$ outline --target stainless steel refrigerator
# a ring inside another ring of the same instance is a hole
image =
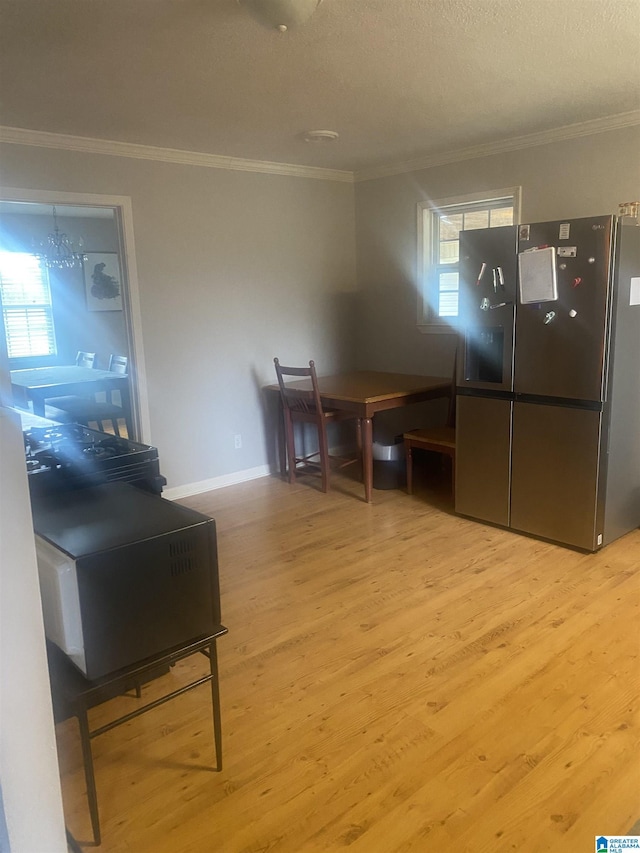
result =
[[[460,279],[461,352],[457,362],[456,512],[585,550],[595,550],[640,525],[640,228],[613,215],[463,232],[460,241]]]

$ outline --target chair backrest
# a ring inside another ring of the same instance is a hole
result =
[[[75,365],[83,367],[94,368],[96,361],[96,353],[85,352],[83,351],[78,351],[76,358]]]
[[[301,368],[295,367],[289,367],[281,365],[278,358],[274,358],[274,362],[283,405],[292,412],[299,412],[307,414],[322,414],[322,408],[314,361],[310,361],[308,367]],[[295,377],[299,379],[307,378],[311,379],[311,389],[306,390],[294,389],[284,383],[284,377]]]
[[[129,357],[111,354],[109,362],[109,371],[123,375],[127,373],[128,367],[128,358]]]

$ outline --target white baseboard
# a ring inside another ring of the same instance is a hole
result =
[[[162,495],[165,498],[169,500],[176,500],[252,480],[267,476],[273,473],[271,468],[267,465],[263,465],[251,469],[247,469],[218,477],[177,487],[164,489]]]
[[[223,488],[271,475],[277,470],[267,464],[253,468],[239,471],[219,477],[171,488],[165,488],[161,496],[170,500],[177,500],[206,492]],[[347,456],[353,453],[353,447],[349,446],[330,447],[330,455]]]

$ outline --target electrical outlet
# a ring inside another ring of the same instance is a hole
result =
[[[236,434],[234,438],[234,445],[235,449],[241,449],[242,447],[242,438],[241,434]]]

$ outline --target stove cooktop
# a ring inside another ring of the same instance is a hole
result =
[[[93,430],[78,424],[61,424],[42,428],[36,427],[24,432],[25,453],[28,471],[61,468],[72,466],[91,467],[117,459],[136,454],[148,454],[149,450],[155,456],[155,448],[115,436]]]
[[[24,431],[25,458],[31,488],[37,482],[39,488],[45,485],[51,489],[88,486],[118,480],[134,483],[138,480],[150,480],[156,483],[151,490],[160,493],[166,481],[159,473],[158,453],[155,447],[90,429],[78,424],[59,424],[43,427],[32,427]]]

